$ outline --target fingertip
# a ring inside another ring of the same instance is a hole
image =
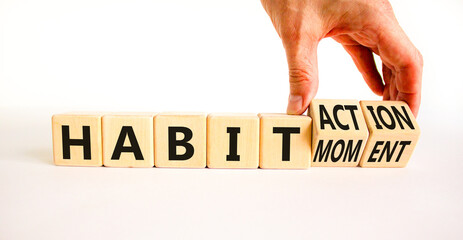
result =
[[[409,104],[410,109],[415,117],[416,118],[417,118],[419,110],[419,102],[418,104],[416,103],[411,103],[407,102],[408,106]]]
[[[406,102],[415,117],[415,119],[418,115],[421,99],[421,95],[419,94],[415,94],[399,93],[397,97],[397,100]]]
[[[418,108],[414,108],[413,107],[412,112],[415,117],[416,118],[417,118],[419,110]]]
[[[374,93],[378,96],[383,96],[384,90],[384,85],[380,84],[382,85],[378,85],[373,88],[372,89],[373,93]]]
[[[408,105],[411,111],[415,117],[416,118],[417,118],[419,109],[419,106],[415,105],[417,104],[412,104],[406,101],[405,101]]]
[[[307,107],[304,108],[304,100],[302,96],[300,95],[290,95],[288,99],[287,114],[294,115],[300,115],[305,112],[305,111]]]

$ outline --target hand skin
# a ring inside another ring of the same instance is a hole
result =
[[[415,116],[417,116],[421,99],[421,84],[423,64],[422,56],[403,31],[395,17],[390,3],[386,0],[261,0],[263,6],[270,17],[273,24],[283,43],[286,52],[289,71],[290,91],[287,114],[303,114],[316,94],[318,87],[317,47],[320,40],[327,37],[331,37],[342,45],[349,54],[369,87],[376,95],[383,96],[383,100],[401,100],[407,102]],[[374,62],[373,53],[380,56],[382,63],[382,78],[379,73]]]

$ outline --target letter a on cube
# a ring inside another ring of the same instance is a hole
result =
[[[309,114],[313,120],[312,153],[312,166],[317,167],[354,167],[358,166],[364,148],[368,137],[368,130],[358,101],[354,100],[327,100],[313,99],[309,107]]]
[[[71,166],[102,166],[102,133],[101,120],[102,114],[88,113],[70,113],[66,114],[57,114],[52,117],[53,147],[54,162],[56,165]]]
[[[405,167],[409,161],[420,136],[420,129],[409,107],[405,102],[399,101],[361,101],[360,103],[368,128],[370,135],[360,162],[360,167]]]
[[[260,121],[260,168],[271,169],[304,169],[310,167],[311,151],[311,142],[312,120],[309,116],[290,115],[274,113],[259,113]]]
[[[175,112],[171,113],[161,113],[154,117],[155,153],[155,167],[191,168],[206,168],[206,114],[202,113],[186,113]]]
[[[155,113],[116,113],[104,115],[102,119],[103,129],[103,160],[104,166],[111,167],[154,167],[154,161],[153,120]]]

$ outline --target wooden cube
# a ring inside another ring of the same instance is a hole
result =
[[[185,113],[173,112],[171,113],[162,113],[155,116],[154,121],[155,153],[155,167],[161,167],[188,168],[204,168],[206,165],[206,115],[203,113]]]
[[[420,129],[409,107],[405,102],[399,101],[361,101],[360,103],[368,128],[370,135],[360,162],[360,167],[405,167],[407,164],[414,150],[419,138],[420,133]]]
[[[260,121],[260,168],[273,169],[304,169],[310,167],[311,151],[311,144],[312,120],[309,116],[290,115],[274,113],[259,113]]]
[[[56,165],[71,166],[102,166],[102,135],[101,120],[102,114],[96,113],[69,113],[67,114],[59,114],[53,115],[52,120],[53,146],[54,162]]]
[[[259,164],[259,117],[255,114],[227,114],[213,113],[208,115],[207,120],[207,166],[210,168],[257,168]]]
[[[369,133],[358,101],[354,100],[328,100],[314,99],[310,104],[308,114],[312,117],[313,121],[312,152],[312,166],[317,167],[356,167],[359,163],[368,138]]]
[[[154,142],[153,138],[154,130],[153,120],[155,113],[114,113],[110,114],[104,115],[102,119],[103,137],[103,160],[104,166],[111,167],[154,167]]]

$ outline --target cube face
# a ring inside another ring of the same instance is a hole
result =
[[[53,146],[54,162],[56,165],[71,166],[102,166],[102,139],[101,114],[84,113],[57,114],[52,117]]]
[[[360,167],[405,167],[407,164],[416,146],[420,133],[419,127],[410,109],[406,103],[401,101],[361,101],[360,103],[370,134],[370,135],[360,162]]]
[[[307,116],[303,116],[280,114],[263,113],[259,114],[260,120],[260,168],[269,169],[305,169],[310,167],[311,157],[311,145],[312,119]]]
[[[110,114],[103,116],[102,120],[103,136],[103,160],[104,166],[113,167],[154,167],[154,156],[153,123],[154,113],[120,113],[118,114]]]
[[[207,166],[210,168],[257,168],[259,164],[259,117],[255,114],[215,114],[213,113],[208,115],[207,122]]]
[[[317,167],[354,167],[358,166],[363,152],[366,145],[369,134],[368,129],[366,124],[358,101],[354,100],[329,100],[313,99],[309,107],[309,114],[313,120],[312,153],[312,166]]]
[[[155,155],[155,167],[193,168],[205,168],[206,164],[206,115],[203,113],[162,113],[155,116],[154,121]]]

